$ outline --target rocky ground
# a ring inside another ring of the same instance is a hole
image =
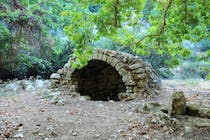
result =
[[[85,97],[65,95],[65,92],[60,89],[54,90],[50,90],[50,81],[36,80],[34,81],[26,80],[14,81],[0,84],[0,139],[5,140],[9,139],[38,140],[156,140],[173,140],[183,140],[187,139],[192,140],[210,140],[210,119],[207,117],[203,118],[184,115],[169,117],[166,112],[171,94],[175,91],[183,91],[185,95],[188,104],[196,104],[201,107],[210,109],[210,81],[202,81],[188,80],[190,81],[167,80],[163,81],[163,89],[161,94],[152,98],[144,99],[140,101],[135,100],[129,101],[110,101],[106,102],[100,101],[90,101]]]

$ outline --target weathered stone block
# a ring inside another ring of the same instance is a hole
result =
[[[61,78],[60,74],[56,73],[52,73],[50,77],[50,79],[60,79]]]
[[[103,58],[103,54],[99,53],[101,54],[98,54],[98,58],[96,59],[102,60]]]
[[[128,67],[132,70],[139,68],[143,67],[142,66],[142,64],[140,63],[135,63],[137,64],[133,64]]]
[[[145,81],[138,81],[137,83],[137,87],[140,88],[145,87]]]
[[[120,62],[118,63],[117,64],[115,67],[116,70],[118,71],[122,68],[124,64]]]
[[[119,64],[119,60],[115,59],[117,58],[114,58],[111,63],[111,64],[114,68],[117,64],[118,62]]]
[[[94,54],[93,54],[91,58],[93,59],[97,59],[98,57],[96,53]]]
[[[133,88],[133,92],[142,92],[142,88],[134,86],[136,87]]]
[[[110,64],[113,60],[115,58],[111,57],[107,57],[107,58],[106,62]]]
[[[133,79],[132,78],[132,77],[130,73],[128,73],[128,74],[123,76],[122,79],[123,82],[125,83]]]
[[[70,78],[72,73],[73,72],[69,70],[68,72],[67,70],[65,77],[66,77]]]
[[[181,91],[177,91],[179,92],[174,92],[171,97],[169,105],[169,115],[181,115],[185,113],[186,105],[186,99],[183,92]]]
[[[129,86],[135,86],[137,83],[135,81],[129,80],[131,81],[127,81],[125,84]]]
[[[146,78],[148,76],[144,73],[142,74],[134,74],[133,78],[135,79],[133,80],[142,80]]]
[[[69,62],[65,64],[64,67],[65,68],[69,68],[70,67],[70,63]]]
[[[124,75],[126,75],[128,72],[124,69],[122,68],[118,71],[121,76]]]
[[[143,68],[137,68],[139,69],[135,69],[134,72],[135,73],[140,74],[145,73],[145,69]]]

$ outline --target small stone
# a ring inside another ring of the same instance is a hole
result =
[[[117,135],[112,135],[109,137],[116,139],[117,137]]]
[[[55,132],[53,130],[50,134],[51,136],[56,137],[59,135]]]
[[[146,131],[149,127],[150,126],[143,126],[143,127]]]
[[[73,136],[77,136],[77,133],[75,132],[72,133]]]
[[[99,138],[100,136],[101,135],[97,134],[96,133],[95,138]]]
[[[193,128],[189,126],[185,126],[184,129],[186,133],[190,133],[193,132]]]
[[[50,102],[51,104],[55,104],[58,103],[59,99],[59,97],[58,96],[54,96],[51,100]]]
[[[155,118],[154,117],[151,121],[151,123],[156,124],[158,123],[158,120]]]
[[[66,63],[64,66],[64,68],[69,68],[70,67],[70,63]],[[71,60],[70,59],[70,61],[71,61]]]
[[[41,133],[38,133],[39,136],[44,136],[46,134],[39,132]]]
[[[133,115],[133,112],[129,112],[128,115],[131,115],[129,116]]]
[[[38,129],[34,131],[33,130],[33,135],[38,135],[40,132]]]
[[[19,134],[15,134],[14,137],[15,138],[23,138],[24,137],[23,133],[17,133]]]
[[[116,101],[112,100],[109,100],[110,103],[114,103]]]
[[[40,79],[36,80],[35,81],[35,88],[41,88],[45,87],[44,81],[42,80],[38,80]]]
[[[56,72],[61,75],[64,73],[64,70],[62,69],[60,69]]]
[[[68,103],[66,99],[59,99],[57,103],[55,104],[60,105],[64,105]]]
[[[60,79],[61,78],[60,74],[56,73],[52,73],[50,77],[50,79]]]
[[[86,95],[87,96],[80,96],[79,99],[80,101],[84,101],[91,100],[91,97]]]
[[[52,92],[48,94],[52,96],[57,96],[61,95],[61,92],[59,91],[55,91],[57,92]]]
[[[142,137],[149,140],[151,139],[149,135],[143,135]]]
[[[33,85],[29,85],[24,89],[27,91],[31,91],[35,90],[35,87]]]
[[[168,127],[167,126],[163,126],[163,131],[168,131]]]
[[[180,129],[181,125],[181,122],[178,120],[174,118],[169,118],[171,117],[167,114],[162,112],[158,112],[154,113],[155,118],[154,119],[156,120],[157,124],[159,124],[169,126],[175,130]]]
[[[11,136],[11,132],[6,130],[2,132],[4,133],[3,134],[5,138],[9,138]]]

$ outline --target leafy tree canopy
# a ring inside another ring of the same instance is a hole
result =
[[[205,38],[209,38],[208,30],[210,21],[209,14],[210,5],[208,0],[160,0],[156,1],[152,0],[137,0],[133,1],[129,0],[73,0],[68,4],[71,10],[66,10],[61,14],[69,18],[69,25],[65,27],[65,30],[70,39],[76,47],[74,51],[74,55],[77,59],[77,61],[73,63],[73,66],[80,67],[87,64],[87,60],[91,56],[92,48],[92,43],[98,40],[102,37],[107,37],[116,42],[123,47],[129,47],[134,52],[140,55],[145,55],[155,51],[159,54],[165,53],[171,56],[172,59],[164,61],[169,65],[173,66],[179,64],[179,57],[188,57],[191,51],[183,46],[183,40],[191,40],[195,42],[199,41]],[[142,24],[146,20],[150,25],[146,28],[146,32],[142,31]]]

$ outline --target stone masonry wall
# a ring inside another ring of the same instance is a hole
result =
[[[137,97],[141,98],[143,96],[152,95],[150,94],[158,93],[160,89],[161,88],[159,79],[156,73],[152,67],[148,64],[143,61],[140,57],[134,56],[130,54],[116,51],[108,50],[97,49],[93,55],[90,60],[99,60],[105,62],[114,68],[122,78],[122,81],[125,87],[125,91],[123,92],[118,93],[118,96],[120,100],[122,100],[133,99]],[[64,85],[69,88],[69,93],[72,94],[78,93],[78,91],[79,81],[74,77],[77,77],[73,74],[78,70],[71,67],[70,66],[70,62],[67,62],[62,69],[59,69],[56,74],[55,72],[51,75],[51,79],[55,84],[60,85]]]

